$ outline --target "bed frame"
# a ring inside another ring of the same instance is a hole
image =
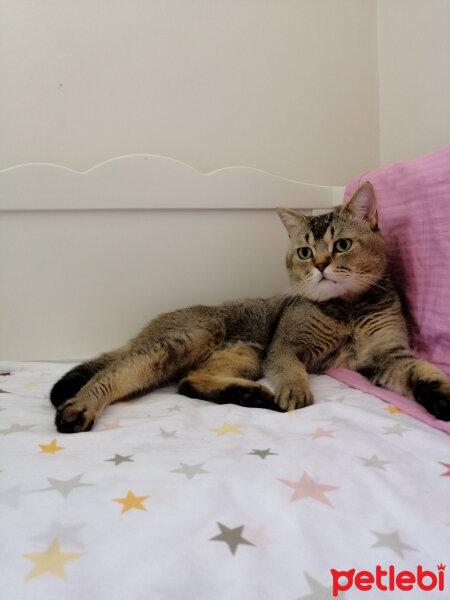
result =
[[[84,172],[49,164],[24,164],[0,171],[0,360],[30,360],[81,359],[121,345],[158,313],[197,303],[213,304],[237,298],[274,295],[289,287],[284,265],[287,236],[274,210],[276,206],[288,206],[310,214],[325,212],[342,203],[344,188],[310,185],[279,177],[257,169],[237,166],[204,173],[173,159],[152,155],[129,155],[106,161]]]

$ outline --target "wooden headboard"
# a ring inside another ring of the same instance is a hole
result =
[[[130,155],[109,160],[85,172],[78,172],[58,165],[25,164],[0,171],[0,360],[36,360],[84,358],[122,344],[158,313],[197,303],[213,304],[244,297],[274,295],[289,287],[283,259],[289,241],[274,209],[281,204],[307,212],[325,212],[342,203],[343,188],[311,185],[283,178],[252,168],[236,166],[205,174],[177,160],[151,155]]]

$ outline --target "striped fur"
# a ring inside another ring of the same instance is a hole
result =
[[[332,213],[315,217],[306,217],[288,209],[277,209],[291,239],[285,262],[291,281],[291,293],[268,299],[254,299],[228,303],[215,307],[197,306],[161,315],[149,323],[140,334],[125,346],[74,368],[55,384],[51,392],[51,400],[57,410],[56,425],[60,432],[88,431],[109,403],[137,395],[171,381],[179,381],[179,393],[219,403],[233,402],[241,405],[285,411],[309,405],[314,401],[308,385],[307,373],[321,373],[330,367],[344,366],[361,372],[375,383],[414,398],[440,419],[450,420],[450,380],[438,368],[415,357],[409,347],[407,331],[398,297],[386,271],[386,259],[383,239],[378,229],[375,197],[371,184],[363,184],[345,207]],[[254,381],[264,374],[273,382],[274,392]]]

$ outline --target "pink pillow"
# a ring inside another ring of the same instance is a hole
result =
[[[417,159],[395,163],[360,175],[349,182],[345,192],[344,203],[348,201],[359,185],[366,181],[372,182],[377,197],[379,225],[385,239],[391,274],[402,298],[409,324],[411,346],[419,356],[433,363],[450,375],[450,146]]]

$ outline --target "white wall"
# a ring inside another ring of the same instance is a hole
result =
[[[379,97],[380,107],[380,155],[382,164],[404,159],[412,158],[450,144],[450,0],[378,0]]]
[[[344,184],[351,175],[379,164],[378,92],[377,87],[376,0],[157,0],[0,0],[0,168],[28,161],[54,162],[82,170],[113,156],[129,153],[155,153],[177,158],[205,171],[236,164],[253,166],[302,181],[323,184]]]
[[[343,184],[355,173],[392,161],[417,156],[450,143],[450,0],[219,0],[0,0],[0,168],[31,161],[52,162],[83,170],[113,156],[129,153],[154,153],[175,157],[205,171],[235,164],[254,166],[294,179],[323,184]]]

